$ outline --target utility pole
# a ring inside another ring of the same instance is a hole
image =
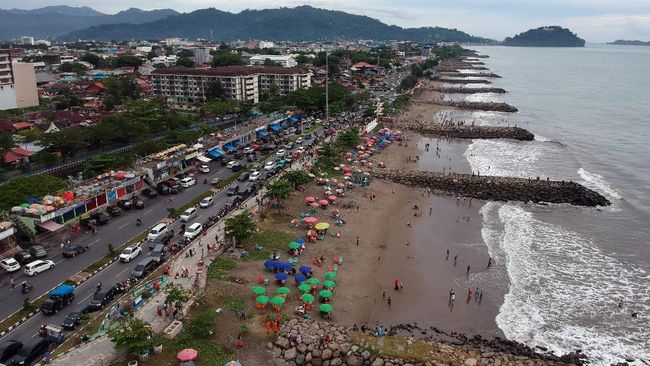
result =
[[[326,51],[326,81],[325,79],[326,87],[326,122],[329,122],[329,72],[328,61],[329,53],[330,52]]]

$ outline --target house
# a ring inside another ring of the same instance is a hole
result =
[[[18,131],[14,125],[14,122],[10,120],[6,119],[0,119],[0,132],[6,132],[15,133]]]
[[[29,157],[33,154],[29,151],[19,147],[15,147],[5,152],[4,156],[4,160],[5,164],[17,164],[24,161],[28,162]]]
[[[28,122],[15,122],[17,123],[13,123],[13,125],[16,129],[16,131],[20,131],[24,130],[29,129],[33,126],[33,124]]]
[[[107,89],[106,88],[103,83],[99,82],[94,82],[85,88],[85,91],[90,94],[98,94],[103,92]]]

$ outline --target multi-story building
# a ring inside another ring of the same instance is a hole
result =
[[[26,36],[22,36],[21,39],[21,43],[24,45],[34,45],[34,37]]]
[[[35,72],[33,64],[27,63],[12,62],[10,49],[0,49],[0,110],[37,106],[39,104]]]
[[[260,95],[269,90],[274,86],[280,94],[285,95],[299,89],[311,86],[311,77],[309,73],[299,68],[229,66],[223,67],[202,69],[192,68],[177,68],[159,69],[151,72],[152,93],[156,96],[161,96],[172,102],[183,103],[204,103],[206,99],[205,91],[209,83],[213,81],[219,81],[225,93],[225,98],[237,100],[247,100],[258,104]]]
[[[267,59],[278,64],[283,67],[294,67],[298,65],[294,58],[288,55],[256,55],[249,58],[249,64],[254,66],[259,65],[263,65]]]
[[[16,90],[15,92],[11,55],[10,50],[6,49],[0,49],[0,110],[3,110],[17,108],[16,99]]]
[[[210,49],[202,47],[198,48],[194,48],[193,51],[195,61],[197,65],[207,64],[212,62],[212,57],[210,54]]]

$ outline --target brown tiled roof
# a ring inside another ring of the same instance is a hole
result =
[[[152,74],[173,75],[188,75],[211,76],[234,76],[243,75],[266,74],[303,74],[307,73],[303,69],[296,67],[269,67],[259,66],[224,66],[226,67],[204,68],[172,68],[158,69],[153,71]]]

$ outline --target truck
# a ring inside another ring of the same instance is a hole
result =
[[[75,287],[70,285],[62,284],[57,287],[49,292],[47,298],[41,306],[41,312],[46,315],[55,314],[64,307],[73,302],[74,298],[74,293]]]

